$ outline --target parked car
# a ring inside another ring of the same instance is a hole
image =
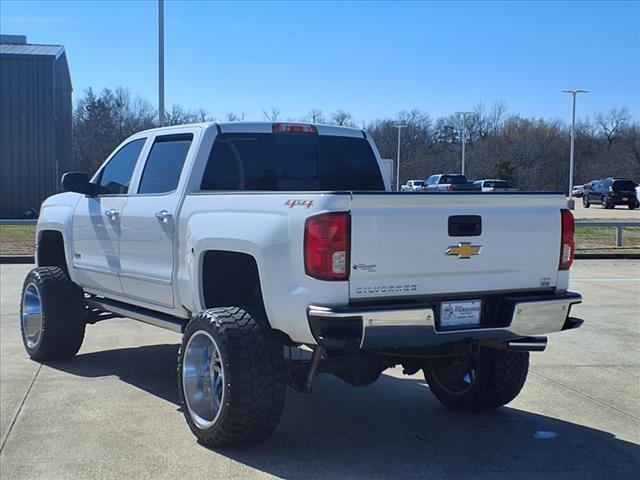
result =
[[[424,191],[425,189],[425,180],[408,180],[407,183],[401,186],[401,191],[411,191],[409,192]]]
[[[618,205],[625,205],[630,209],[634,209],[639,206],[639,202],[636,191],[637,185],[631,180],[627,178],[607,178],[594,183],[591,188],[584,191],[583,200],[583,204],[585,208],[589,208],[591,204],[599,204],[608,209],[613,208]]]
[[[471,191],[481,191],[480,186],[469,182],[465,176],[460,174],[437,174],[429,177],[426,182],[425,191],[440,192]]]
[[[511,187],[507,181],[498,179],[486,179],[473,182],[481,187],[482,192],[513,192],[520,190],[512,187]]]
[[[183,334],[177,371],[179,402],[189,428],[204,446],[239,444],[269,435],[277,426],[285,404],[286,386],[309,393],[317,373],[332,373],[355,387],[374,383],[385,369],[402,364],[407,375],[422,370],[433,394],[447,407],[465,411],[492,410],[515,399],[527,378],[530,351],[544,350],[548,334],[580,327],[582,320],[570,316],[572,305],[582,302],[579,294],[569,291],[569,271],[574,259],[574,221],[563,194],[520,194],[510,198],[482,195],[397,195],[391,192],[376,145],[361,130],[331,126],[279,123],[207,123],[154,129],[135,134],[118,146],[90,180],[86,173],[66,173],[62,179],[63,192],[44,201],[37,226],[37,266],[25,278],[21,304],[21,333],[28,356],[39,362],[75,356],[84,340],[86,325],[124,316]]]
[[[583,196],[584,192],[584,185],[580,185],[578,186],[574,186],[572,190],[572,196],[575,197],[580,198]]]

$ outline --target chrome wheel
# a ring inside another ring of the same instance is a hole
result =
[[[42,328],[42,304],[39,291],[35,284],[29,282],[24,291],[22,304],[21,319],[23,335],[28,348],[32,349],[38,344],[41,336]]]
[[[207,332],[203,330],[197,330],[189,339],[185,348],[182,375],[184,396],[190,415],[197,427],[201,429],[208,429],[215,423],[220,413],[225,396],[224,376],[224,369],[220,351],[213,337]]]

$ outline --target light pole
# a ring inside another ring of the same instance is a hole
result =
[[[397,153],[396,176],[396,191],[400,191],[400,155],[401,129],[406,127],[406,125],[394,125],[398,130]]]
[[[572,211],[575,207],[575,202],[573,198],[573,182],[574,160],[574,152],[575,130],[576,99],[577,94],[588,93],[586,90],[575,89],[571,90],[562,90],[563,93],[572,94],[572,121],[570,145],[570,154],[569,177],[569,195],[568,206]]]
[[[164,126],[165,122],[164,86],[164,0],[158,0],[158,30],[159,52],[159,122],[160,126]]]
[[[463,125],[461,141],[462,146],[461,151],[461,172],[463,176],[465,173],[465,154],[466,132],[466,120],[468,115],[472,115],[473,112],[464,111],[462,112],[456,112],[457,115],[462,115]]]

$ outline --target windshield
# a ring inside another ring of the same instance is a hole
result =
[[[632,191],[635,189],[636,185],[635,183],[629,180],[617,180],[613,182],[613,190],[616,191]]]
[[[201,186],[201,190],[297,191],[366,190],[384,190],[384,184],[377,160],[367,140],[363,138],[321,135],[246,133],[218,134],[212,148]]]

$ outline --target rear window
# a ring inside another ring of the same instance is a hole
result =
[[[617,180],[613,182],[613,190],[616,191],[632,191],[635,189],[636,185],[634,182],[627,180]]]
[[[484,183],[484,187],[491,188],[498,188],[505,189],[510,188],[509,184],[505,181],[485,181]]]
[[[384,190],[384,184],[376,158],[368,142],[362,138],[299,134],[248,134],[234,133],[218,135],[212,148],[201,186],[201,190],[297,191],[358,190]]]
[[[425,182],[423,181],[414,181],[414,185],[417,186],[424,186]]]
[[[465,176],[461,175],[443,175],[440,180],[439,184],[466,184],[467,180]]]

